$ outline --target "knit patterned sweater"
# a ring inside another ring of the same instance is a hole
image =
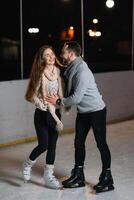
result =
[[[49,95],[56,94],[61,98],[63,97],[63,89],[60,75],[60,71],[56,66],[55,69],[56,76],[55,80],[51,80],[43,73],[36,88],[36,91],[33,97],[33,103],[35,106],[37,108],[41,110],[46,111],[48,108],[48,104],[45,100],[45,96]],[[42,93],[40,92],[42,89]],[[42,95],[43,93],[43,97]]]

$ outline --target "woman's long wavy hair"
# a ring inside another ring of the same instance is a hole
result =
[[[37,52],[34,59],[32,66],[31,72],[30,74],[30,78],[29,82],[25,96],[25,99],[28,101],[32,102],[33,100],[33,96],[36,90],[36,88],[40,80],[42,74],[45,68],[45,64],[43,58],[42,59],[43,53],[44,51],[49,48],[50,49],[54,52],[53,48],[51,47],[53,46],[45,45],[41,47],[40,48]],[[56,63],[54,63],[58,66],[62,66],[62,63],[61,65],[57,58],[56,57]]]

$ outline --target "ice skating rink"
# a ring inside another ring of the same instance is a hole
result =
[[[24,183],[21,171],[23,161],[29,154],[33,148],[36,144],[36,142],[28,143],[0,149],[0,200],[133,200],[134,198],[134,120],[129,120],[131,121],[127,121],[115,124],[111,124],[107,126],[107,139],[109,146],[111,150],[112,158],[112,172],[115,184],[115,190],[110,192],[101,193],[96,195],[92,190],[92,185],[97,183],[97,179],[101,171],[100,156],[93,137],[92,131],[89,133],[86,144],[86,150],[87,148],[85,165],[86,187],[82,188],[55,190],[49,189],[45,187],[42,176],[43,176],[43,169],[45,161],[45,154],[41,155],[33,169],[31,182],[27,183]],[[74,150],[73,146],[74,134],[68,134],[64,135],[60,135],[57,146],[57,153],[55,165],[55,173],[61,181],[65,179],[65,177],[69,176],[74,163]]]

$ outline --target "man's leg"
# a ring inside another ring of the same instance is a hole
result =
[[[98,184],[94,186],[94,188],[96,191],[97,192],[101,192],[104,190],[110,190],[114,189],[113,184],[113,179],[111,173],[111,168],[110,170],[111,164],[111,154],[108,146],[106,140],[106,108],[100,111],[94,112],[92,115],[92,125],[96,142],[101,155],[102,165],[102,172],[99,179],[99,183]]]
[[[85,179],[83,170],[85,158],[85,141],[90,128],[89,114],[78,114],[76,120],[76,132],[74,144],[75,148],[75,166],[73,170],[72,169],[71,177],[68,179],[62,182],[63,186],[67,188],[69,188],[80,187],[85,186]]]

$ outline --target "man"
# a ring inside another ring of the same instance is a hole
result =
[[[76,132],[74,145],[75,147],[75,165],[71,173],[70,178],[62,182],[64,188],[68,188],[81,187],[85,186],[85,179],[83,170],[85,158],[85,143],[87,135],[92,126],[97,146],[100,152],[102,164],[102,171],[99,178],[99,182],[93,188],[97,193],[114,189],[113,183],[113,179],[111,173],[110,166],[111,168],[111,156],[109,148],[106,141],[106,107],[101,95],[98,90],[94,77],[92,73],[85,62],[80,56],[81,52],[81,48],[79,44],[75,41],[71,41],[64,44],[61,55],[63,59],[67,64],[67,68],[64,74],[67,81],[67,93],[66,97],[59,99],[59,96],[51,96],[47,97],[47,101],[53,104],[57,104],[66,107],[76,105],[78,113],[76,119]]]

